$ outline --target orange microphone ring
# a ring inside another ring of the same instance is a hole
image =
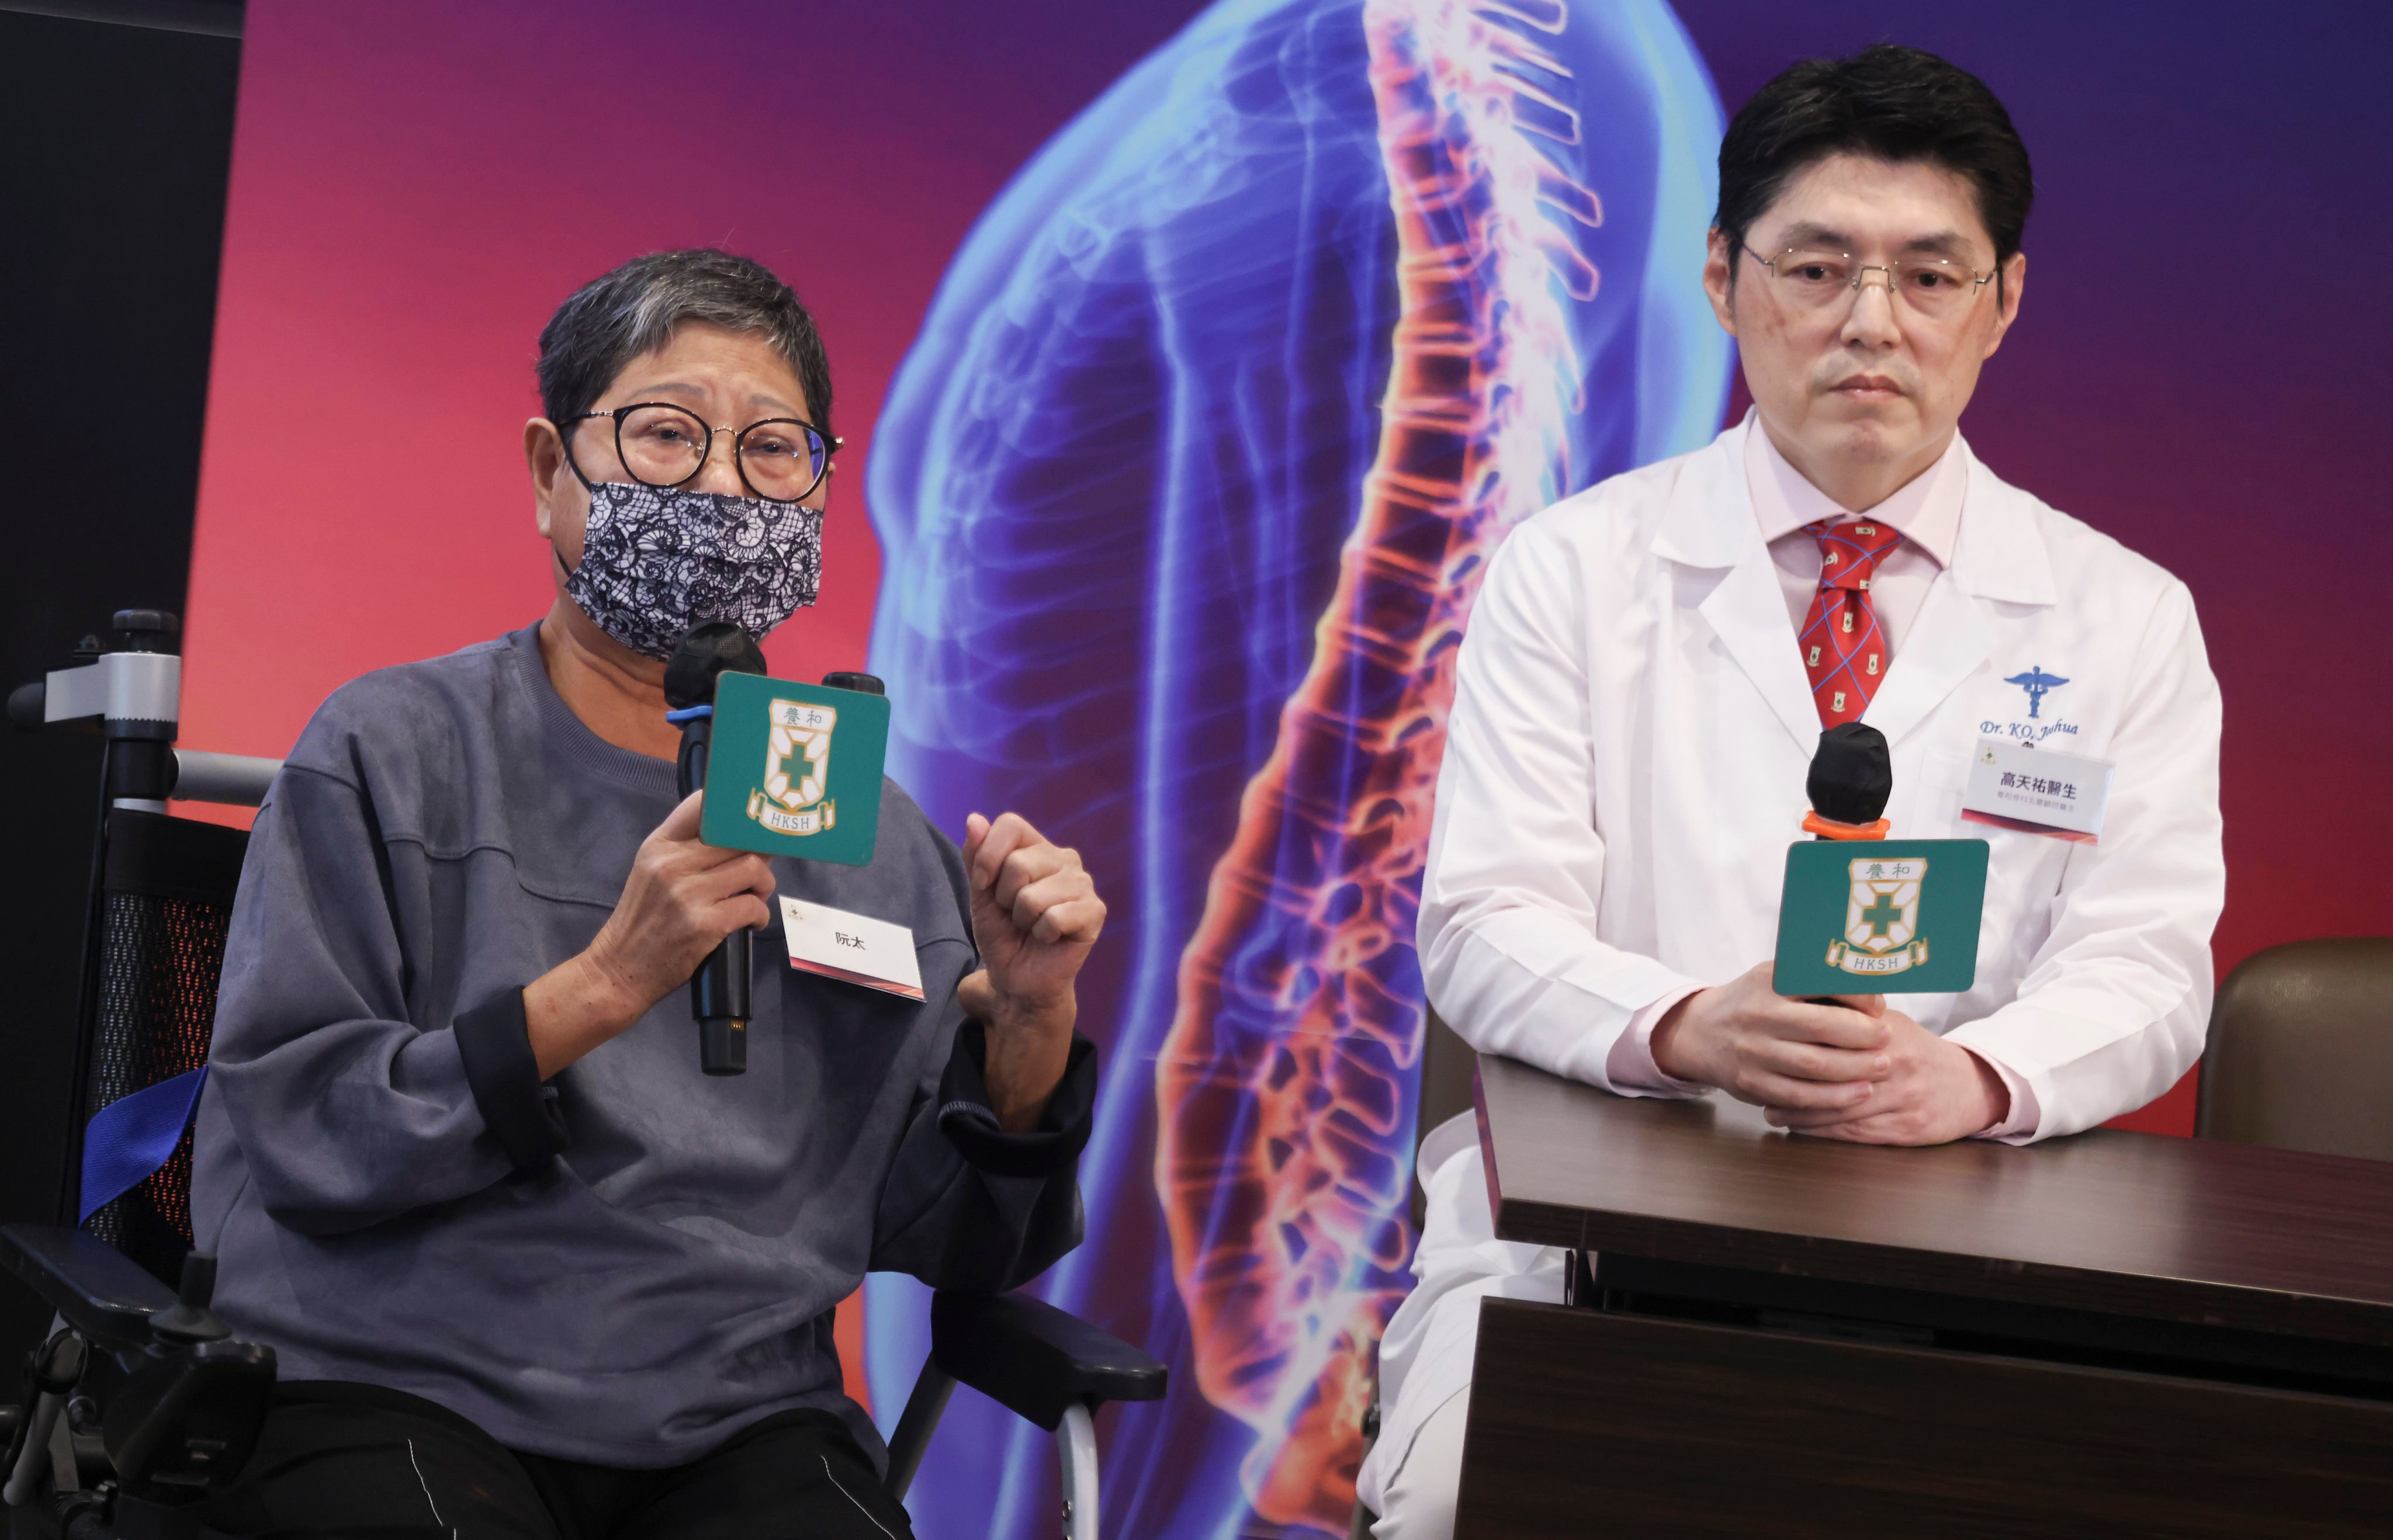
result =
[[[1807,813],[1802,824],[1805,831],[1825,839],[1846,841],[1876,841],[1886,839],[1890,828],[1890,820],[1882,817],[1867,825],[1846,824],[1827,819],[1816,812]]]

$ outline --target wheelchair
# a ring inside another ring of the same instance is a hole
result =
[[[167,814],[166,798],[257,806],[281,762],[178,749],[179,620],[164,610],[123,610],[114,615],[111,640],[85,639],[78,664],[13,693],[7,713],[18,727],[97,728],[103,736],[105,785],[85,936],[73,1080],[81,1098],[56,1223],[0,1226],[0,1264],[55,1312],[52,1334],[27,1357],[22,1402],[0,1407],[7,1533],[95,1540],[207,1540],[195,1507],[231,1484],[254,1449],[272,1399],[276,1361],[270,1346],[239,1340],[210,1306],[216,1262],[191,1247],[190,1113],[209,1049],[218,977],[247,833]],[[956,1384],[968,1385],[1056,1436],[1066,1540],[1097,1540],[1099,1506],[1093,1412],[1105,1402],[1160,1399],[1167,1370],[1146,1353],[1031,1296],[936,1293],[932,1303],[932,1350],[889,1442],[888,1489],[903,1499]]]

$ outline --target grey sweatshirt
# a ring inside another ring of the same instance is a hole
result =
[[[926,1004],[791,969],[778,921],[757,934],[748,1071],[737,1078],[702,1076],[687,992],[676,989],[633,1027],[541,1085],[524,1029],[521,987],[587,946],[616,905],[637,846],[676,803],[672,764],[606,744],[571,714],[546,678],[533,627],[449,657],[371,673],[333,695],[302,735],[255,825],[228,946],[209,1077],[198,1116],[192,1204],[196,1239],[221,1258],[217,1307],[241,1335],[275,1348],[282,1378],[372,1381],[440,1402],[514,1447],[595,1464],[655,1468],[696,1459],[758,1417],[797,1406],[838,1411],[877,1455],[871,1425],[842,1392],[830,1310],[870,1270],[903,1270],[935,1286],[997,1290],[1028,1279],[1079,1242],[1082,1219],[1074,1174],[1094,1093],[1093,1054],[1082,1039],[1038,1133],[999,1133],[980,1079],[981,1028],[961,1017],[953,987],[976,964],[959,856],[900,789],[884,782],[875,860],[865,868],[776,859],[778,892],[911,927]]]

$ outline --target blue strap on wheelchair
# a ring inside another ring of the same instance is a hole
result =
[[[168,1162],[192,1119],[207,1073],[205,1064],[115,1100],[88,1120],[85,1136],[78,1225],[87,1221],[99,1208],[149,1178]]]

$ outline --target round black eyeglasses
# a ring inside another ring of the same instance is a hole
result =
[[[728,426],[717,430],[686,408],[660,403],[636,403],[611,410],[588,411],[572,420],[575,426],[591,419],[612,419],[616,451],[625,473],[643,485],[662,489],[677,488],[697,476],[704,466],[716,432],[732,433]],[[797,502],[821,484],[830,470],[831,452],[844,441],[828,437],[811,424],[787,418],[761,420],[739,430],[733,439],[734,463],[743,484],[758,498],[780,502]],[[565,443],[576,473],[586,484],[590,479],[574,456],[572,441],[579,435],[569,433]]]

